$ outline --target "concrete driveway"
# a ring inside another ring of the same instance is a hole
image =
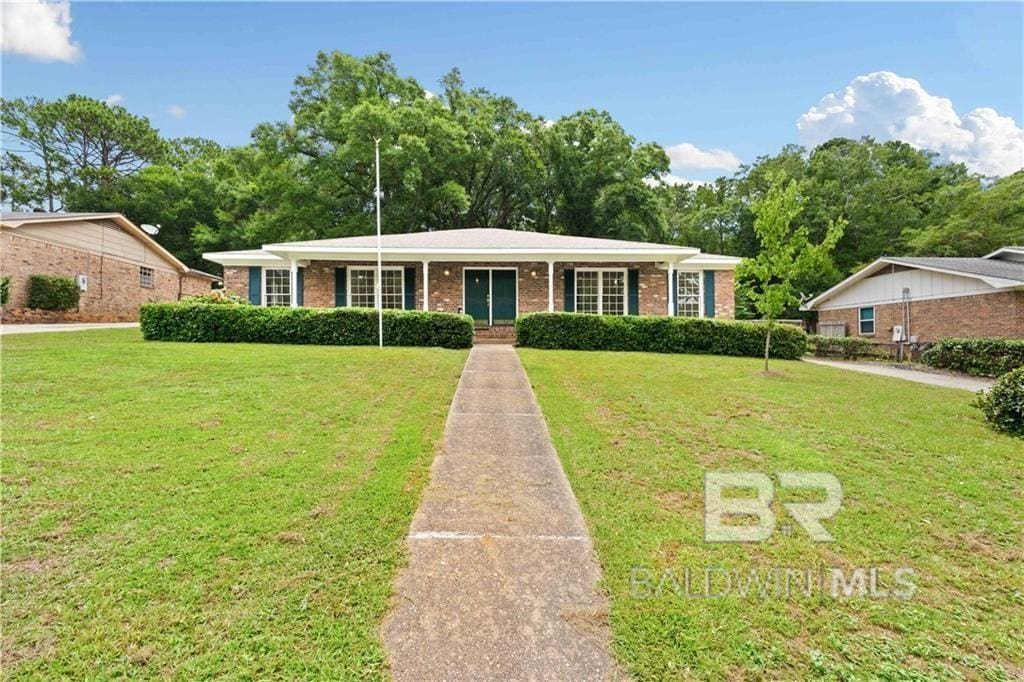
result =
[[[97,329],[138,328],[140,323],[134,322],[126,323],[60,323],[38,324],[6,324],[0,325],[0,334],[5,335],[30,333],[63,332],[79,331]]]

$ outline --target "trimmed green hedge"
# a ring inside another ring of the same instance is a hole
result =
[[[929,366],[957,371],[973,375],[995,377],[1024,366],[1024,339],[996,339],[992,338],[970,339],[943,338],[923,353],[922,361]]]
[[[844,359],[855,359],[861,357],[881,357],[891,355],[888,351],[877,344],[867,339],[858,337],[831,337],[816,335],[809,335],[808,340],[809,352],[813,355],[819,357],[840,357]]]
[[[517,342],[519,346],[549,349],[630,351],[672,353],[714,354],[737,356],[763,357],[767,327],[761,324],[700,318],[634,316],[606,316],[572,313],[534,313],[521,316],[516,320]],[[787,325],[776,325],[772,332],[771,357],[783,359],[799,359],[806,351],[807,335],[801,330]]]
[[[28,308],[52,311],[68,311],[78,307],[80,298],[80,289],[74,280],[66,277],[49,275],[30,275],[29,282]]]
[[[378,343],[378,319],[376,310],[357,308],[309,308],[263,307],[248,305],[211,305],[203,303],[192,304],[185,302],[146,304],[141,307],[140,322],[143,337],[148,340],[200,342],[312,344],[319,345],[374,345]],[[453,348],[466,348],[472,345],[473,335],[472,317],[448,313],[388,310],[384,312],[384,342],[390,346],[423,346]]]
[[[987,393],[980,394],[974,404],[982,410],[986,419],[996,430],[1024,438],[1024,366],[1004,374],[992,389]]]

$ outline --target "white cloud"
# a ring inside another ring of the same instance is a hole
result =
[[[179,105],[172,105],[167,108],[167,113],[168,113],[175,118],[180,119],[184,118],[188,114],[185,108]]]
[[[674,169],[698,169],[705,170],[714,169],[732,172],[738,170],[742,162],[733,152],[723,149],[710,149],[704,150],[689,142],[684,142],[665,149],[670,159],[670,166]]]
[[[104,103],[105,103],[109,106],[119,105],[123,103],[124,99],[124,96],[120,94],[113,94],[104,99]]]
[[[2,2],[2,23],[0,27],[0,40],[3,52],[23,55],[41,61],[53,61],[76,62],[82,54],[79,45],[71,40],[71,20],[70,2],[45,2],[41,0],[18,0],[17,2]]]
[[[656,180],[645,177],[644,181],[648,186],[655,187],[662,183],[670,186],[676,186],[688,184],[699,186],[709,184],[708,181],[688,179],[670,173],[666,173]]]
[[[856,77],[841,91],[828,94],[798,119],[797,126],[801,143],[807,146],[815,146],[836,136],[856,138],[866,135],[882,140],[899,139],[919,148],[936,152],[942,161],[963,163],[973,171],[986,175],[1003,176],[1024,168],[1024,130],[1010,117],[1002,116],[990,108],[976,108],[962,117],[957,114],[950,100],[930,94],[915,80],[882,71]]]
[[[430,91],[431,90],[424,89],[423,92],[425,99],[429,100],[434,99],[436,98],[436,94]]]

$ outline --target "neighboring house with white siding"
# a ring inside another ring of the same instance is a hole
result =
[[[137,319],[140,305],[152,301],[174,301],[184,296],[209,292],[212,284],[221,278],[188,267],[141,229],[120,213],[5,213],[0,217],[0,275],[11,277],[9,303],[3,308],[3,322],[36,321],[127,321]],[[29,279],[31,275],[59,275],[75,280],[81,290],[79,307],[76,311],[56,312],[28,309]]]
[[[981,258],[948,258],[882,257],[807,303],[803,309],[817,312],[817,332],[827,335],[868,337],[882,344],[901,340],[912,342],[933,342],[943,337],[1004,338],[1024,338],[1024,246],[1003,247]]]

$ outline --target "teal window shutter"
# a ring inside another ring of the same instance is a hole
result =
[[[248,296],[250,303],[257,305],[261,305],[262,283],[262,268],[259,266],[249,266]]]
[[[404,267],[404,310],[415,310],[416,267]]]
[[[303,306],[304,302],[304,268],[299,267],[297,270],[296,280],[297,280],[296,286],[297,290],[297,306]]]
[[[575,312],[575,274],[574,269],[566,269],[563,271],[564,283],[564,312]]]
[[[679,274],[677,270],[673,270],[670,295],[672,299],[672,316],[678,316],[679,312],[679,293],[678,284]]]
[[[347,272],[345,267],[335,268],[335,307],[343,307],[347,306]]]
[[[715,272],[710,270],[703,271],[704,283],[704,316],[708,318],[715,318]]]
[[[628,315],[639,315],[639,269],[630,269],[627,273],[628,309]]]

